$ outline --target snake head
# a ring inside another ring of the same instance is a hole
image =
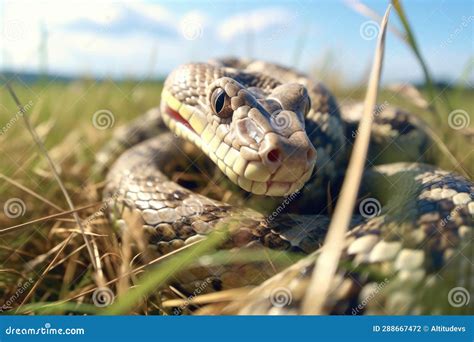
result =
[[[163,92],[161,105],[164,120],[171,130],[179,136],[191,141],[204,151],[233,182],[245,190],[260,195],[284,196],[299,190],[311,176],[316,162],[316,151],[306,133],[304,117],[311,108],[310,98],[305,87],[296,83],[281,84],[277,81],[257,73],[246,73],[236,69],[217,67],[206,64],[189,64],[176,69],[166,80]]]

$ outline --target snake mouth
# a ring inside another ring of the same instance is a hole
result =
[[[179,112],[174,110],[170,107],[167,104],[165,107],[165,111],[168,116],[173,120],[174,120],[179,123],[180,123],[190,130],[194,133],[196,133],[195,131],[187,120],[182,116],[181,116]]]
[[[163,120],[173,133],[180,137],[193,143],[207,155],[231,181],[246,191],[259,195],[276,196],[286,196],[301,189],[311,176],[314,165],[310,163],[305,167],[298,168],[298,172],[292,172],[292,164],[283,163],[278,167],[271,169],[264,162],[258,151],[251,151],[247,147],[245,152],[233,147],[211,132],[210,126],[198,121],[193,108],[178,101],[165,89],[162,94],[162,102],[161,106]],[[278,158],[278,153],[271,149],[265,154],[272,163]]]

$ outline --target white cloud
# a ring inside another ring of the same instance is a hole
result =
[[[193,10],[185,14],[181,19],[179,24],[181,33],[185,39],[192,40],[199,39],[202,35],[204,30],[208,23],[207,16],[202,12],[197,10]]]
[[[165,8],[159,5],[140,3],[116,3],[114,9],[115,11],[113,16],[107,16],[102,20],[92,17],[78,17],[62,26],[63,28],[77,32],[93,32],[103,35],[118,35],[122,36],[136,33],[156,35],[157,36],[175,36],[177,32],[174,15]]]
[[[127,3],[127,7],[131,8],[145,16],[158,22],[166,23],[171,25],[173,23],[173,19],[174,15],[166,8],[161,5],[148,3],[143,3],[135,1],[136,2]]]
[[[71,1],[51,0],[39,1],[17,0],[11,0],[5,2],[3,6],[4,16],[8,25],[8,20],[19,20],[27,22],[33,26],[37,25],[41,22],[47,23],[48,27],[54,27],[69,23],[82,18],[86,18],[97,23],[105,23],[116,18],[119,14],[120,8],[112,1],[98,1],[93,3],[85,1]]]
[[[185,23],[196,25],[200,33],[207,27],[208,19],[203,12],[192,10],[185,12],[171,11],[164,6],[140,1],[77,1],[47,0],[43,1],[15,0],[0,4],[0,68],[20,70],[36,70],[40,62],[39,48],[42,43],[42,33],[47,32],[47,46],[48,66],[50,71],[76,74],[86,71],[101,75],[110,73],[117,74],[134,72],[141,74],[149,70],[153,51],[158,49],[159,66],[163,68],[171,64],[187,45],[185,33],[189,34],[189,30],[182,30]]]
[[[289,11],[286,9],[274,7],[267,8],[264,8],[238,13],[226,19],[220,23],[217,32],[220,38],[226,41],[233,39],[235,37],[249,33],[259,33],[267,29],[273,28],[286,25],[291,19],[289,15]]]

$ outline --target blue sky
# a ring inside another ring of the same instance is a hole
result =
[[[100,76],[126,76],[143,77],[164,75],[177,65],[191,61],[203,61],[213,57],[234,55],[258,58],[275,61],[307,71],[317,68],[324,64],[329,67],[325,79],[338,72],[348,83],[363,80],[371,62],[375,41],[373,33],[377,30],[376,23],[357,12],[345,1],[229,1],[219,0],[197,1],[128,1],[0,0],[0,68],[21,71],[38,71],[41,64],[41,58],[47,50],[47,67],[51,72],[77,75],[88,74]],[[437,79],[456,81],[474,53],[474,0],[436,0],[431,1],[405,0],[403,3],[430,68]],[[415,82],[422,79],[421,70],[410,50],[393,33],[389,33],[384,72],[384,82],[409,81]],[[382,15],[388,1],[362,1],[378,13]],[[390,24],[397,28],[401,27],[393,10]],[[47,49],[39,47],[46,42]]]

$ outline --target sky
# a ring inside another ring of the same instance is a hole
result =
[[[243,56],[274,61],[306,71],[325,66],[326,78],[339,73],[347,83],[362,81],[367,75],[376,43],[377,23],[354,10],[350,5],[351,0],[343,1],[247,1],[208,0],[204,1],[130,1],[0,0],[0,69],[21,72],[47,70],[52,73],[71,75],[90,75],[102,77],[132,77],[139,78],[163,76],[180,64],[193,61],[202,61],[221,56]],[[474,0],[404,0],[403,4],[422,52],[432,73],[437,80],[457,81],[474,55]],[[392,32],[388,33],[383,82],[409,81],[416,82],[423,80],[421,68],[404,42]],[[382,16],[389,1],[361,1]],[[402,29],[396,13],[392,11],[390,23],[396,29]],[[472,74],[468,80],[472,87],[474,78]]]

